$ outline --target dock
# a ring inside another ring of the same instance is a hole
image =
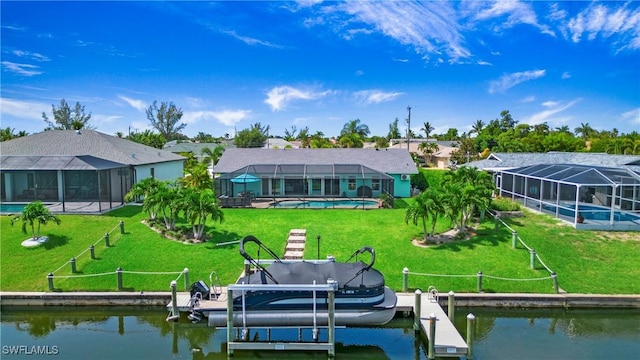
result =
[[[436,357],[459,357],[468,355],[468,346],[466,342],[460,334],[453,323],[449,320],[448,316],[439,304],[437,300],[432,299],[428,293],[421,294],[420,319],[420,330],[429,340],[430,315],[434,314],[436,319],[434,348]],[[398,293],[398,303],[396,307],[396,312],[413,312],[415,305],[415,294],[411,293]]]
[[[429,293],[424,293],[420,295],[420,327],[419,331],[423,333],[428,341],[431,342],[430,335],[430,316],[433,314],[436,318],[434,352],[436,357],[466,357],[469,353],[468,345],[456,328],[454,324],[450,321],[447,314],[439,304]],[[398,300],[396,308],[396,313],[414,313],[415,309],[416,295],[413,293],[397,293]],[[209,308],[219,308],[223,309],[227,307],[227,288],[223,287],[220,296],[220,300],[202,300],[201,306]],[[190,309],[190,295],[187,293],[177,293],[177,299],[178,311],[187,313]],[[289,344],[286,349],[297,350],[297,347]],[[251,345],[241,344],[236,349],[241,349],[246,346]],[[170,302],[166,307],[170,310],[172,305]],[[306,350],[312,350],[312,347],[307,347]],[[318,350],[325,350],[321,347],[317,347]]]

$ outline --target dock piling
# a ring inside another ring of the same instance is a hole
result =
[[[421,298],[422,294],[421,290],[417,289],[415,292],[414,313],[414,320],[413,324],[414,332],[419,332],[421,327],[420,323],[421,305]]]
[[[557,295],[559,292],[559,288],[558,284],[557,275],[555,272],[552,272],[551,275],[555,292]]]
[[[478,293],[482,293],[483,292],[482,285],[482,281],[483,275],[482,271],[479,271],[477,274],[477,279],[478,277],[477,283],[477,287]]]
[[[189,290],[190,285],[189,280],[189,269],[185,267],[183,271],[184,277],[184,282],[185,290]]]
[[[531,249],[530,252],[530,266],[532,270],[535,270],[535,265],[536,251],[533,249]]]
[[[89,247],[91,259],[96,259],[95,256],[95,249],[94,245],[92,245]]]
[[[72,257],[70,260],[71,267],[71,271],[72,273],[76,273],[76,261],[75,257]]]
[[[120,232],[121,234],[125,234],[124,221],[121,220],[119,223],[120,228]]]
[[[466,341],[468,349],[467,352],[467,360],[471,360],[473,356],[473,343],[475,335],[475,316],[471,313],[470,312],[467,316],[467,337]]]
[[[106,232],[104,236],[105,241],[105,245],[106,247],[110,247],[109,236],[108,232],[107,234]]]
[[[512,231],[512,249],[516,249],[517,247],[517,242],[518,234],[516,230]]]
[[[117,287],[118,291],[122,291],[123,289],[123,282],[122,273],[123,269],[120,267],[119,266],[116,270],[117,280]]]
[[[448,307],[447,309],[448,313],[448,317],[450,321],[454,322],[455,312],[455,304],[454,306],[455,300],[455,293],[451,290],[448,294]]]
[[[179,312],[177,304],[177,288],[176,290],[177,285],[175,280],[174,280],[170,282],[171,292],[171,297],[172,303],[171,314],[171,318],[176,318],[179,316]]]
[[[432,312],[429,317],[429,326],[428,349],[428,358],[431,359],[435,359],[435,344],[436,338],[435,340],[436,332],[436,315]]]
[[[408,292],[408,281],[409,269],[406,267],[404,267],[402,273],[403,271],[403,292]]]

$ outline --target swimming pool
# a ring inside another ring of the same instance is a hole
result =
[[[310,200],[306,201],[298,200],[287,200],[277,201],[271,204],[271,207],[278,208],[311,208],[316,209],[337,208],[348,209],[346,208],[360,209],[364,208],[366,209],[379,208],[379,203],[375,200],[362,200],[340,199],[338,200]]]
[[[611,210],[608,208],[591,205],[579,204],[578,207],[579,214],[583,216],[584,219],[589,220],[610,221]],[[615,210],[613,214],[614,218],[614,221],[625,221],[640,222],[640,216],[633,213]],[[568,204],[559,207],[559,214],[564,216],[571,217],[575,216],[574,204]],[[543,209],[549,212],[555,213],[556,209],[556,205],[543,204]]]
[[[21,213],[27,204],[19,203],[0,203],[0,213]]]

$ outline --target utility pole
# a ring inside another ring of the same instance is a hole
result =
[[[411,107],[409,106],[407,106],[408,113],[407,124],[407,150],[410,151],[410,132],[411,114]]]

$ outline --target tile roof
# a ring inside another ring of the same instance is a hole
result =
[[[158,149],[92,130],[50,130],[39,133],[6,141],[0,143],[0,155],[4,158],[9,156],[16,157],[34,156],[47,157],[76,157],[89,156],[103,161],[125,165],[135,165],[150,164],[181,160],[185,158],[167,151]]]
[[[378,150],[372,149],[348,149],[344,148],[336,149],[267,149],[245,148],[233,148],[225,151],[217,165],[213,168],[216,173],[229,173],[249,165],[262,164],[359,164],[387,174],[414,174],[418,172],[417,168],[406,149],[382,149]]]

